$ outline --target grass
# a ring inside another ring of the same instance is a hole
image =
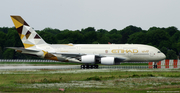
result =
[[[103,80],[114,79],[116,77],[114,76],[109,76],[105,77],[99,76],[92,76],[94,77],[89,77],[86,79],[84,80],[92,80],[99,81]]]
[[[69,73],[57,73],[51,74],[46,72],[62,71],[60,70],[39,70],[37,71],[33,71],[30,74],[28,73],[32,71],[8,71],[13,73],[8,74],[0,74],[0,91],[3,92],[61,92],[57,89],[61,87],[66,88],[66,92],[118,92],[134,92],[139,93],[137,92],[157,91],[161,91],[165,90],[166,91],[179,90],[180,92],[180,75],[179,71],[129,71],[113,70],[102,72],[94,72],[74,73],[75,72]],[[42,86],[37,88],[27,87],[22,87],[25,86],[30,86],[34,84],[45,84]],[[51,85],[48,84],[55,84],[51,87],[47,87]],[[91,87],[83,87],[83,86],[93,86]],[[56,87],[56,84],[63,84],[61,85],[57,85]],[[104,86],[108,88],[106,88],[100,87]],[[19,74],[14,74],[18,72]],[[164,77],[162,78],[157,78],[159,77]],[[72,71],[70,70],[65,70],[68,71]],[[76,83],[72,83],[72,81],[74,82]],[[79,86],[81,86],[81,87],[76,87]]]
[[[179,81],[180,75],[179,70],[163,71],[157,71],[159,70],[151,71],[146,71],[149,70],[143,71],[128,71],[114,70],[110,70],[102,71],[103,69],[99,70],[103,72],[97,72],[95,71],[99,69],[91,70],[93,71],[91,72],[83,72],[77,73],[75,72],[82,71],[84,70],[54,70],[47,69],[43,70],[39,70],[35,71],[31,70],[19,71],[0,71],[0,92],[62,92],[57,89],[61,88],[65,88],[66,92],[103,92],[101,93],[111,92],[115,93],[124,92],[126,93],[131,92],[135,93],[151,91],[174,91],[172,90],[180,91],[180,79]],[[60,65],[81,65],[77,63],[47,62],[0,62],[0,64],[42,64],[49,65],[47,64]],[[137,66],[142,65],[148,65],[148,63],[122,63],[121,65],[125,66],[126,65],[133,65]],[[63,71],[66,72],[71,71],[73,72],[68,73],[59,73]],[[162,79],[160,78],[159,80],[159,77],[163,77]],[[89,87],[84,87],[87,86]]]
[[[144,72],[138,72],[124,71],[118,72],[120,71],[103,72],[99,72],[81,73],[63,73],[47,74],[45,73],[49,70],[47,70],[36,71],[38,72],[43,72],[43,74],[33,73],[35,74],[25,74],[27,73],[22,71],[22,74],[0,74],[0,84],[4,84],[25,83],[45,83],[43,82],[48,81],[48,83],[52,83],[67,82],[75,80],[77,81],[90,80],[97,80],[95,79],[105,80],[121,78],[132,78],[149,77],[171,77],[178,78],[180,77],[180,73],[175,71],[169,71],[168,74],[165,70],[165,72],[160,71]],[[55,71],[57,70],[53,70],[51,71]],[[16,72],[18,72],[17,70]]]
[[[66,89],[65,87],[65,92],[70,93],[83,93],[81,92],[85,93],[83,92],[87,93],[145,93],[148,91],[146,90],[128,90],[128,91],[124,89],[114,88],[116,89],[112,88],[98,88],[92,87],[94,88],[74,88]],[[33,88],[20,88],[4,87],[0,87],[0,90],[8,92],[16,91],[21,92],[36,92],[45,93],[43,92],[48,93],[52,93],[52,91],[56,93],[56,92],[61,93],[63,93],[63,91],[59,91],[59,89],[57,88],[53,88],[49,89],[45,88],[41,89]]]

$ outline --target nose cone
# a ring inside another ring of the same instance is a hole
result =
[[[161,56],[162,60],[166,58],[166,56],[163,52]]]

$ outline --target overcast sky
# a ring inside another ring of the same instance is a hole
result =
[[[127,26],[132,25],[139,27],[147,31],[149,28],[154,26],[159,27],[165,27],[174,26],[180,29],[180,0],[1,0],[0,7],[0,27],[10,27],[14,26],[11,20],[10,15],[19,15],[23,17],[27,23],[31,26],[36,30],[41,30],[47,27],[56,28],[62,30],[66,29],[73,30],[81,30],[82,28],[93,27],[97,30],[98,29],[104,29],[109,30],[116,29],[121,30]]]

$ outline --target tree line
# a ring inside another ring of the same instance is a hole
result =
[[[55,29],[49,28],[49,27],[42,30],[36,30],[36,31],[47,43],[52,44],[66,44],[70,43],[77,44],[107,44],[108,42],[116,44],[127,44],[125,43],[132,44],[144,44],[154,46],[159,49],[166,55],[167,59],[177,59],[180,54],[180,31],[175,27],[174,26],[166,28],[152,27],[147,30],[143,30],[139,27],[134,26],[130,25],[121,30],[113,29],[109,31],[104,29],[99,29],[97,30],[93,27],[88,27],[84,29],[78,30],[74,30],[74,31],[66,29],[64,30]],[[11,49],[7,49],[6,47],[23,47],[23,45],[15,28],[16,27],[0,27],[0,59],[39,59],[36,57],[30,56],[19,53]]]

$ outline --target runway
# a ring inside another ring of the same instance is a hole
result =
[[[76,69],[80,68],[80,65],[60,65],[56,66],[52,65],[43,66],[37,65],[24,65],[18,64],[20,65],[13,65],[9,64],[7,65],[0,65],[0,70],[31,70],[46,69]]]
[[[81,65],[42,65],[26,64],[0,64],[0,70],[32,70],[47,69],[81,69],[80,66]],[[136,66],[131,65],[133,66],[119,66],[121,65],[115,66],[104,66],[100,65],[98,69],[152,69],[154,68],[149,68],[149,66],[137,66],[135,65]],[[173,69],[173,66],[169,66],[169,68],[165,68],[165,66],[161,66],[162,69]],[[178,67],[175,69],[179,69],[180,67],[180,66],[176,66]]]

